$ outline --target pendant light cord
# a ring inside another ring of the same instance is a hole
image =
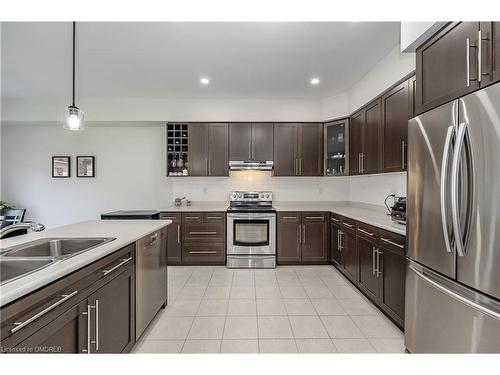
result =
[[[76,23],[77,22],[73,21],[73,38],[72,55],[73,59],[72,68],[72,79],[73,83],[72,94],[72,106],[75,107],[75,41],[76,27]]]

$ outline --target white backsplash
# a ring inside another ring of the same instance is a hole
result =
[[[210,177],[168,178],[172,184],[173,197],[186,197],[193,201],[226,201],[231,190],[272,190],[276,201],[353,201],[370,204],[382,205],[386,196],[392,193],[404,196],[406,195],[406,173],[396,173],[367,176],[339,177],[272,177],[271,172],[259,171],[235,171],[230,173],[230,177]]]

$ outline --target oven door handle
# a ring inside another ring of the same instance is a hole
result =
[[[229,214],[227,215],[229,219],[238,220],[252,220],[269,219],[274,219],[275,217],[275,215],[257,216],[250,217],[234,216]]]

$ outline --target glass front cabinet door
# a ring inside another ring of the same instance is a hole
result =
[[[324,150],[325,154],[324,173],[325,176],[343,176],[348,175],[348,147],[349,143],[348,134],[348,119],[335,120],[337,121],[326,122],[324,125],[324,143],[325,141]]]

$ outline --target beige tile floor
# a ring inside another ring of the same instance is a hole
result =
[[[297,266],[279,267],[273,270],[230,270],[223,267],[179,267],[168,268],[169,288],[168,307],[160,312],[134,348],[133,353],[404,353],[403,333],[359,292],[332,266]]]

